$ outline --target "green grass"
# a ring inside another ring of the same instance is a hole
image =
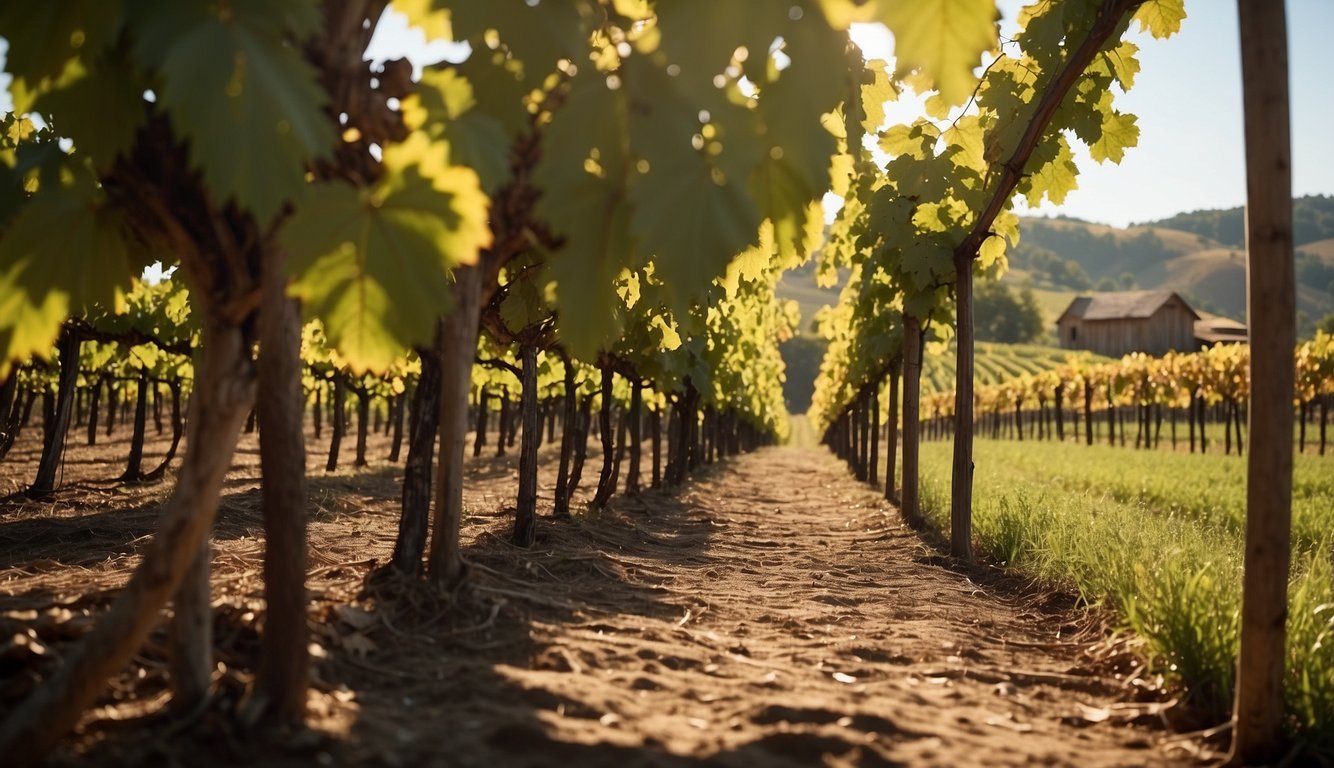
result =
[[[1052,582],[1072,586],[1089,602],[1106,604],[1120,611],[1127,625],[1146,640],[1156,668],[1186,685],[1189,702],[1221,720],[1229,711],[1238,638],[1246,464],[1236,457],[1143,452],[1107,446],[977,440],[975,446],[974,532],[981,550],[994,559]],[[1290,586],[1288,654],[1288,707],[1294,723],[1313,741],[1334,747],[1334,471],[1328,458],[1297,456],[1294,480],[1294,560]],[[947,525],[951,444],[941,441],[922,445],[922,495],[926,511],[936,525]]]

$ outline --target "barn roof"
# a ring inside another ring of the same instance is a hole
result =
[[[1245,341],[1249,338],[1246,324],[1226,317],[1215,315],[1205,312],[1199,312],[1200,318],[1194,324],[1194,334],[1197,341],[1213,344],[1213,343]]]
[[[1200,317],[1178,294],[1170,290],[1151,290],[1096,293],[1075,298],[1059,318],[1074,317],[1089,321],[1143,318],[1150,317],[1169,300],[1175,296],[1196,320]]]

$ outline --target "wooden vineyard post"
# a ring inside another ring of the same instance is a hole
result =
[[[903,316],[904,339],[903,348],[902,457],[901,508],[905,518],[911,526],[919,526],[923,523],[918,496],[918,474],[921,352],[922,334],[920,321],[905,312]]]
[[[971,532],[972,484],[973,471],[972,446],[974,354],[973,285],[972,266],[975,253],[961,249],[956,255],[956,318],[957,336],[955,418],[956,425],[953,446],[951,494],[951,555],[966,561],[972,561]],[[1021,441],[1023,425],[1018,420],[1018,401],[1016,401],[1016,424]]]
[[[1250,366],[1252,397],[1249,418],[1251,447],[1247,467],[1247,514],[1240,641],[1231,764],[1272,763],[1282,756],[1285,747],[1283,686],[1291,517],[1294,368],[1292,354],[1295,343],[1295,304],[1286,20],[1283,4],[1262,0],[1239,0],[1247,181],[1246,231],[1248,324],[1252,340]]]

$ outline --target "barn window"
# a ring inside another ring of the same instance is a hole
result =
[[[1077,334],[1077,327],[1071,325],[1070,330],[1070,339],[1072,342],[1076,340]]]

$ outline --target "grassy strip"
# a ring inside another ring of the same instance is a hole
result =
[[[1085,491],[1149,511],[1160,516],[1184,517],[1226,530],[1240,538],[1245,528],[1245,458],[1237,456],[1129,450],[1102,445],[1088,446],[1039,442],[1020,447],[987,441],[977,441],[988,446],[983,456],[1002,465],[1006,472],[1018,473],[1043,485],[1055,485],[1069,491]],[[1334,463],[1317,456],[1295,456],[1293,492],[1293,545],[1300,550],[1310,549],[1334,531]]]
[[[1128,626],[1145,639],[1159,669],[1184,683],[1191,703],[1223,720],[1230,710],[1238,639],[1244,505],[1244,463],[1221,456],[1170,455],[1099,447],[979,440],[976,449],[974,532],[982,550],[990,557],[1049,581],[1072,585],[1090,602],[1105,602],[1120,610]],[[1312,740],[1334,746],[1334,529],[1334,493],[1328,463],[1299,460],[1294,505],[1295,552],[1290,589],[1288,653],[1288,704],[1294,725]],[[944,528],[948,522],[951,445],[931,442],[922,446],[922,497],[933,523]]]

